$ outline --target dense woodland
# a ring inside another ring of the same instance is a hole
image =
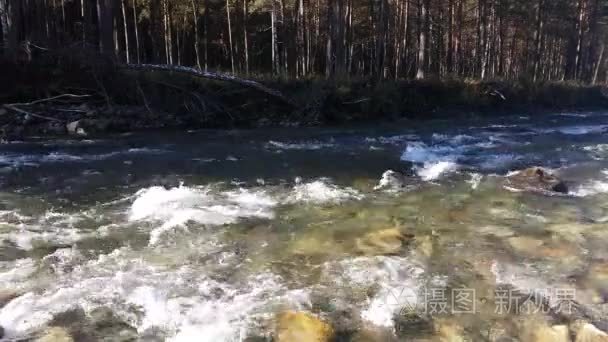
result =
[[[576,80],[588,83],[599,83],[608,81],[606,41],[607,1],[603,0],[0,0],[1,35],[5,54],[20,60],[27,60],[40,51],[63,49],[97,49],[125,63],[150,63],[194,66],[204,70],[221,70],[241,75],[273,75],[289,78],[325,77],[332,79],[362,78],[393,79],[448,77],[484,79]]]

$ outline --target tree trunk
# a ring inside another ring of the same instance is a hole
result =
[[[98,12],[99,23],[100,45],[100,50],[104,53],[110,55],[114,54],[114,5],[113,0],[98,0]]]
[[[448,0],[448,33],[447,31],[448,39],[447,45],[446,66],[446,70],[448,74],[452,74],[453,70],[454,42],[454,25],[455,11],[454,0]]]
[[[125,2],[128,0],[121,0],[121,7],[123,19],[124,37],[125,43],[125,47],[126,59],[127,63],[130,63],[131,61],[130,57],[128,33],[127,19],[126,10],[125,6],[126,8]]]
[[[245,74],[249,76],[249,54],[248,33],[247,29],[248,15],[248,0],[243,0],[243,21],[242,25],[243,33],[243,44],[244,62]]]
[[[202,67],[200,55],[200,45],[199,28],[198,19],[199,11],[198,0],[192,0],[191,3],[193,12],[194,32],[194,48],[197,68],[202,69]]]
[[[427,46],[428,22],[428,0],[419,0],[419,42],[417,64],[417,68],[416,79],[424,79],[426,71],[426,60],[427,62],[426,54]]]
[[[136,1],[137,0],[131,0],[134,2],[132,3],[133,9],[133,21],[135,37],[136,47],[137,59],[136,57],[137,63],[141,63],[140,43],[139,39],[138,20]]]
[[[542,50],[542,46],[543,24],[544,26],[543,18],[543,14],[544,0],[539,0],[538,3],[536,13],[536,25],[534,34],[535,46],[534,56],[533,75],[533,80],[537,81],[539,75],[539,71],[541,60]]]
[[[232,32],[230,13],[230,9],[229,0],[226,0],[225,6],[226,5],[227,26],[229,41],[229,54],[231,66],[231,71],[234,75],[235,72],[234,53],[233,47]]]
[[[272,6],[271,13],[271,69],[273,74],[277,74],[279,66],[278,61],[277,33],[276,24],[276,0],[271,0]]]
[[[209,24],[209,10],[210,4],[209,0],[205,0],[204,25],[204,38],[203,42],[204,46],[204,68],[206,72],[208,69],[208,46]]]
[[[8,53],[10,47],[9,40],[9,32],[8,9],[9,11],[7,0],[0,0],[0,27],[3,51],[5,55]]]

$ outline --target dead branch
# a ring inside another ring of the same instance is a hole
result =
[[[280,100],[284,103],[295,106],[294,102],[290,99],[286,97],[279,91],[268,87],[258,82],[251,80],[240,78],[233,75],[225,74],[217,72],[212,72],[204,71],[191,67],[168,65],[144,64],[127,64],[122,67],[132,70],[148,72],[151,71],[160,71],[180,73],[203,78],[234,83],[243,86],[255,89]]]
[[[25,103],[11,104],[14,105],[29,106],[34,105],[45,102],[48,102],[56,100],[63,98],[87,98],[91,96],[92,95],[84,95],[66,94],[62,94],[60,95],[48,98],[36,100],[31,102]]]
[[[143,102],[146,109],[151,116],[153,113],[148,103],[147,99],[139,81],[140,80],[136,80],[136,83],[138,91],[142,97]]]
[[[62,120],[55,118],[42,115],[27,111],[16,107],[18,105],[24,105],[22,104],[4,104],[3,107],[23,115],[27,115],[47,120],[51,121],[62,122],[64,122]]]

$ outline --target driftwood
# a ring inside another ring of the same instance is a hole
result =
[[[216,72],[203,71],[192,67],[169,65],[145,64],[127,64],[122,67],[127,69],[139,71],[159,71],[180,73],[187,74],[192,76],[214,80],[223,81],[238,84],[242,86],[252,88],[277,99],[284,103],[294,106],[294,102],[285,96],[280,91],[268,87],[256,81],[240,78],[233,75]]]

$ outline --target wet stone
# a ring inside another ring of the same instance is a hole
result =
[[[423,336],[432,334],[434,331],[433,322],[431,318],[420,313],[408,310],[401,310],[401,312],[394,317],[394,323],[396,334],[401,338],[410,338]]]
[[[277,319],[276,336],[276,342],[306,342],[310,341],[321,342],[329,342],[334,334],[333,329],[330,325],[309,313],[288,311],[278,315]]]

